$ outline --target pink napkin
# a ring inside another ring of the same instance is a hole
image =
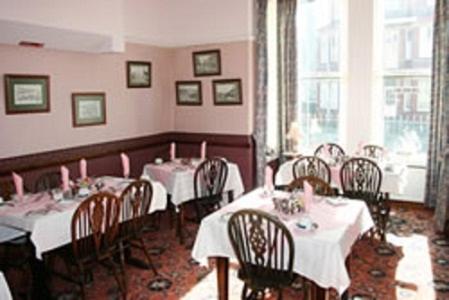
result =
[[[130,163],[129,158],[125,153],[121,153],[121,157],[123,172],[123,176],[126,178],[128,178],[130,174]]]
[[[81,179],[83,179],[83,180],[87,178],[87,163],[85,159],[81,159],[79,163],[80,173]]]
[[[68,191],[70,190],[69,179],[69,171],[65,166],[61,166],[60,170],[62,179],[62,187],[64,192]]]
[[[18,195],[19,199],[22,199],[24,194],[23,184],[23,180],[22,177],[14,172],[12,172],[12,175],[15,186],[17,197]]]
[[[362,155],[363,151],[363,148],[365,144],[365,142],[361,141],[359,141],[357,148],[357,153],[358,155]]]
[[[176,156],[176,145],[173,141],[170,145],[170,160],[173,160],[171,161],[175,160]]]
[[[201,144],[201,159],[204,160],[206,159],[206,145],[207,145],[206,141],[203,141]]]
[[[306,212],[309,211],[310,207],[310,206],[312,203],[314,194],[313,189],[313,187],[306,181],[304,181],[304,208]]]
[[[274,189],[273,184],[273,171],[271,167],[270,166],[266,166],[265,171],[265,187],[270,191],[272,191]]]
[[[332,156],[329,144],[325,144],[324,147],[324,152],[325,156],[329,157],[333,157]]]

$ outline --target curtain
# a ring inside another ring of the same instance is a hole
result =
[[[278,110],[279,116],[278,137],[279,153],[290,150],[287,144],[287,133],[292,122],[296,120],[297,108],[297,81],[296,77],[297,71],[296,55],[297,57],[296,40],[296,0],[277,0],[277,37],[278,61],[277,65],[278,69]]]
[[[434,29],[434,36],[432,73],[431,102],[431,120],[426,181],[425,202],[428,207],[435,207],[435,218],[438,231],[444,231],[447,227],[449,212],[449,138],[448,134],[449,124],[449,69],[448,65],[449,45],[448,41],[449,37],[449,0],[437,0],[435,8]]]
[[[254,132],[253,136],[255,143],[256,182],[257,186],[262,186],[264,182],[264,173],[266,161],[265,153],[266,137],[267,87],[267,82],[268,78],[267,69],[267,33],[266,29],[267,19],[267,4],[268,0],[255,0],[256,22],[256,91],[254,125]]]

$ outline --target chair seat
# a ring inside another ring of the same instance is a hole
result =
[[[238,278],[245,282],[250,288],[255,289],[275,288],[276,289],[288,286],[292,284],[294,277],[291,273],[287,271],[275,270],[260,266],[247,264],[245,267],[250,274],[245,274],[241,268],[238,272]]]

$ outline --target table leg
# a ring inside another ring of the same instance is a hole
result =
[[[184,215],[184,210],[182,206],[183,205],[180,205],[177,211],[175,211],[177,219],[176,224],[176,235],[179,239],[180,244],[182,245],[184,244],[184,240],[182,231]]]
[[[229,264],[229,259],[226,257],[216,257],[217,278],[218,294],[218,299],[221,300],[228,300],[229,276],[228,272]]]
[[[51,294],[50,289],[48,285],[49,275],[49,271],[44,261],[36,259],[36,254],[34,245],[30,241],[29,244],[32,250],[32,255],[30,256],[29,261],[31,267],[31,271],[33,283],[32,292],[32,299],[51,299]]]
[[[312,300],[325,300],[326,298],[326,294],[327,290],[317,285],[316,283],[312,282],[312,286],[311,287],[312,291],[311,296]]]

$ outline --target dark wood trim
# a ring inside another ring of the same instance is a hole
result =
[[[152,65],[150,61],[127,61],[126,64],[126,70],[127,84],[127,88],[151,88],[152,82]],[[148,66],[149,70],[149,83],[146,85],[132,85],[130,81],[130,68],[132,64],[137,64],[144,65]]]
[[[202,82],[200,81],[177,81],[175,82],[176,90],[176,104],[179,106],[201,106],[202,104]],[[188,85],[186,84],[193,85],[197,85],[197,87],[199,91],[199,102],[182,102],[180,101],[179,88],[182,85]]]
[[[210,134],[196,133],[166,132],[158,134],[129,139],[110,141],[102,143],[92,144],[76,147],[37,153],[15,157],[11,157],[0,159],[0,176],[10,176],[12,170],[20,173],[40,169],[76,162],[83,158],[90,159],[111,155],[117,155],[123,152],[129,152],[153,147],[168,146],[172,141],[182,144],[199,144],[206,139],[209,146],[241,148],[251,149],[253,144],[251,136],[243,135]]]
[[[50,75],[38,75],[32,74],[34,75],[20,74],[5,74],[4,77],[5,102],[5,111],[7,115],[21,114],[30,113],[45,113],[50,112],[51,105],[50,88]],[[18,110],[13,110],[9,103],[11,98],[14,96],[9,93],[9,81],[14,78],[33,79],[42,79],[46,81],[46,87],[47,104],[45,108],[39,109]]]
[[[170,132],[168,137],[172,139],[170,142],[177,142],[185,144],[198,144],[202,142],[202,141],[206,141],[209,146],[232,147],[250,148],[253,147],[253,138],[249,135],[243,135],[221,134],[199,133],[177,132]]]
[[[243,104],[242,93],[242,80],[238,78],[234,78],[236,79],[226,79],[214,80],[212,81],[213,89],[213,95],[214,105],[220,106],[241,105]],[[237,83],[239,91],[239,101],[237,102],[218,102],[217,99],[217,92],[216,87],[218,84],[222,84],[225,83]]]
[[[424,203],[410,201],[408,200],[402,200],[390,199],[389,202],[390,205],[394,207],[401,208],[413,209],[422,210],[424,209],[433,210],[432,208],[426,207]]]
[[[90,126],[103,125],[107,123],[106,108],[106,94],[103,92],[75,92],[71,94],[72,102],[72,123],[73,127],[83,127]],[[77,123],[76,108],[76,97],[78,97],[79,96],[102,96],[103,100],[102,111],[104,119],[100,122],[95,123],[79,124]]]
[[[192,53],[192,57],[194,74],[195,77],[215,76],[217,76],[221,75],[221,56],[220,49],[211,49],[213,50],[208,50],[196,51]],[[197,72],[199,71],[196,68],[196,62],[195,57],[198,55],[213,54],[216,53],[218,62],[218,68],[217,72],[213,73],[207,73],[203,74]]]

